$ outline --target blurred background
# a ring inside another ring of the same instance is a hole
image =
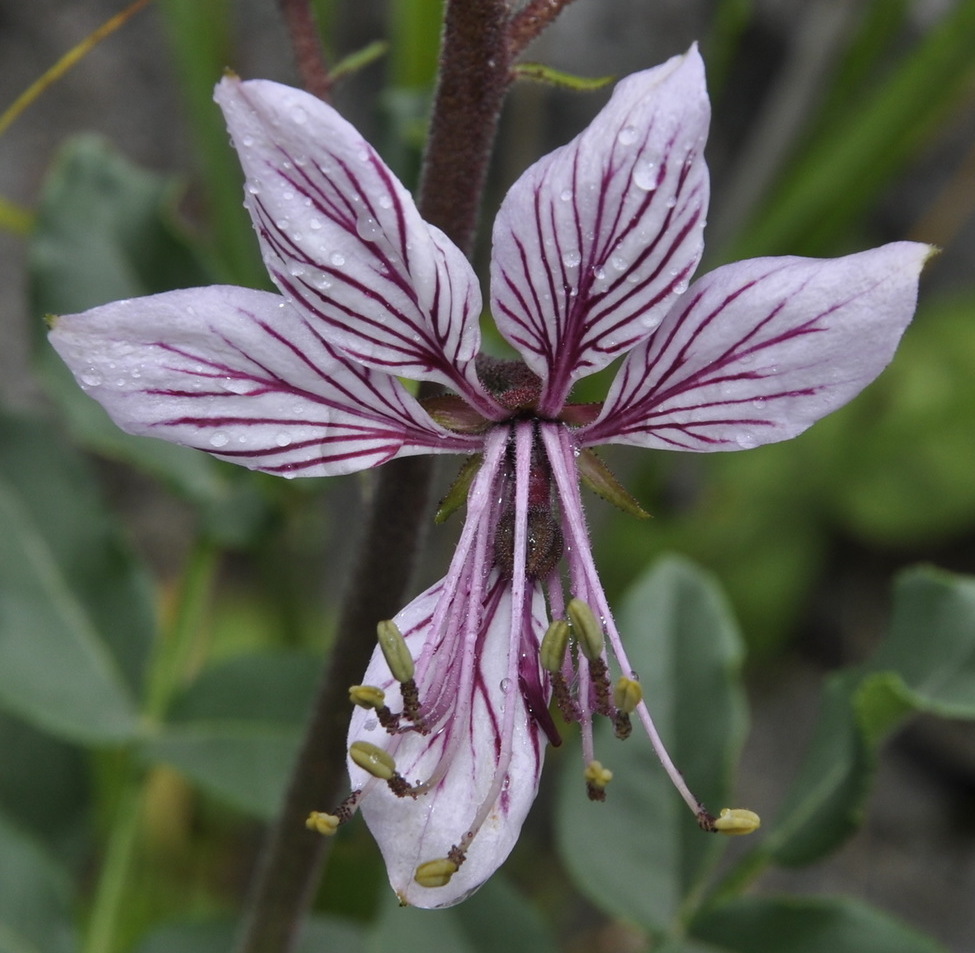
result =
[[[781,800],[812,730],[823,674],[867,657],[890,619],[891,579],[905,567],[927,562],[962,574],[975,572],[975,153],[975,3],[950,0],[576,0],[526,57],[583,76],[621,76],[702,42],[715,116],[708,152],[713,188],[704,271],[726,260],[767,254],[836,255],[907,237],[943,247],[923,276],[919,312],[892,367],[854,403],[794,441],[749,452],[710,456],[607,452],[608,463],[654,518],[638,525],[596,499],[589,508],[596,557],[613,600],[663,552],[683,553],[714,574],[727,593],[748,648],[747,679],[753,722],[738,777],[736,800],[762,811]],[[225,65],[241,75],[297,83],[290,46],[274,0],[199,0],[152,4],[89,54],[0,135],[0,341],[0,400],[7,409],[47,420],[56,434],[85,450],[127,546],[148,566],[163,617],[204,537],[220,555],[216,586],[200,618],[201,642],[189,671],[272,648],[321,655],[348,567],[350,519],[364,484],[355,477],[294,487],[211,469],[197,474],[169,461],[136,462],[84,416],[40,349],[43,313],[85,308],[128,292],[222,279],[261,287],[266,282],[240,201],[235,161],[204,93]],[[762,888],[847,893],[874,902],[961,953],[975,947],[975,737],[969,723],[921,716],[885,748],[863,828],[835,856],[813,868],[767,874]],[[134,915],[133,936],[161,909],[219,913],[240,896],[259,842],[260,820],[279,789],[235,803],[186,782],[193,774],[176,752],[153,774],[144,877],[157,896]],[[381,39],[389,52],[341,84],[334,103],[373,142],[408,185],[414,182],[435,62],[438,9],[430,0],[332,0],[316,5],[332,61]],[[52,740],[15,706],[0,715],[0,810],[86,873],[91,803],[99,798],[99,773],[70,740]],[[0,0],[0,110],[49,66],[121,8],[118,0]],[[485,275],[488,227],[503,191],[532,160],[576,134],[609,96],[521,82],[506,105],[479,245],[479,273]],[[149,275],[95,274],[84,255],[65,269],[63,255],[88,215],[94,242],[107,230],[123,245],[124,213],[140,201],[151,217],[164,210],[158,241],[175,243],[165,265]],[[567,951],[644,950],[645,938],[581,904],[558,906],[558,877],[537,889]],[[341,897],[346,909],[364,916],[384,888],[378,857],[361,824],[335,850],[338,869],[373,886]],[[528,848],[508,865],[522,878],[551,846],[552,770],[530,821]],[[432,530],[422,582],[439,577],[458,529],[453,523]],[[279,672],[292,688],[297,721],[313,684],[313,664]],[[73,223],[59,222],[69,188],[91,188]],[[591,385],[594,400],[606,387],[605,376]],[[343,890],[329,881],[323,897]]]

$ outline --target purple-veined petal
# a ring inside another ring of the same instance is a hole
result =
[[[622,364],[599,417],[577,434],[582,444],[618,443],[663,449],[703,451],[744,449],[791,438],[854,397],[886,367],[915,310],[920,269],[931,253],[930,246],[907,241],[836,259],[762,258],[725,265],[695,282],[650,340],[634,350]]]
[[[243,466],[285,476],[322,476],[346,473],[378,465],[399,456],[431,452],[471,452],[477,443],[439,427],[396,379],[353,362],[321,337],[320,330],[279,295],[228,286],[212,286],[117,302],[56,319],[49,339],[84,389],[103,405],[122,430],[200,449]]]
[[[350,763],[353,788],[368,787],[360,809],[383,854],[390,882],[403,904],[435,909],[461,902],[494,873],[510,853],[537,792],[545,744],[510,668],[525,663],[511,657],[512,597],[510,587],[494,572],[484,596],[482,622],[477,638],[472,697],[460,701],[442,728],[426,735],[410,732],[389,736],[378,725],[372,712],[357,708],[350,724],[349,742],[365,740],[391,751],[401,774],[412,783],[429,778],[453,741],[447,769],[435,787],[415,798],[394,796],[386,786]],[[442,637],[431,630],[444,584],[439,582],[403,610],[395,619],[417,664],[417,679],[421,703],[445,675]],[[466,859],[445,887],[422,887],[413,880],[418,865],[445,856],[464,834],[499,780],[501,789],[467,851]],[[380,650],[375,651],[363,682],[384,689],[389,707],[396,712],[402,704],[398,684],[391,676]],[[528,623],[532,644],[513,647],[537,657],[538,643],[548,623],[543,598],[537,586],[532,589]],[[419,662],[425,646],[434,661],[425,667]],[[513,730],[510,738],[503,737],[506,713]],[[506,766],[498,763],[501,751],[510,751]]]
[[[546,384],[541,413],[556,414],[575,380],[598,370],[648,336],[663,318],[675,296],[684,290],[700,258],[709,190],[707,168],[702,155],[710,116],[702,61],[695,47],[686,54],[619,82],[608,105],[579,137],[534,164],[513,186],[504,201],[495,224],[491,280],[492,309],[501,332]]]
[[[242,81],[229,77],[215,91],[247,178],[246,204],[252,216],[269,272],[284,295],[311,319],[321,322],[321,333],[359,362],[398,376],[442,382],[483,408],[496,409],[477,381],[472,362],[479,349],[480,288],[468,261],[443,233],[423,221],[409,193],[361,135],[333,109],[308,93],[268,81]]]

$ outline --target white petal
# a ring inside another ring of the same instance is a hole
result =
[[[471,450],[470,442],[438,427],[395,378],[361,367],[323,340],[307,320],[278,295],[228,286],[212,286],[111,303],[83,313],[57,318],[49,340],[71,369],[83,389],[100,402],[123,430],[196,448],[244,466],[286,476],[324,476],[360,470],[406,454]]]
[[[486,601],[493,603],[477,648],[477,673],[471,705],[457,705],[461,715],[448,719],[442,730],[426,735],[407,733],[390,738],[369,711],[356,710],[350,727],[349,742],[367,741],[393,751],[399,772],[410,782],[427,779],[455,731],[463,735],[443,779],[430,792],[415,799],[395,797],[383,784],[377,782],[362,801],[362,813],[382,852],[390,882],[402,902],[424,908],[446,907],[465,899],[495,872],[512,850],[537,791],[545,744],[518,688],[508,679],[511,595],[496,576]],[[462,866],[445,887],[421,887],[413,880],[418,865],[445,856],[468,829],[497,776],[504,706],[516,706],[510,760],[505,769],[504,783],[493,809],[473,840]],[[415,660],[431,637],[430,623],[443,586],[438,582],[395,617]],[[381,653],[377,649],[362,682],[384,688],[390,709],[397,711],[400,705],[399,684],[393,681]],[[536,587],[533,597],[532,622],[535,649],[547,622],[543,597]],[[417,681],[423,702],[424,682],[437,684],[436,657],[428,677],[417,667]],[[353,788],[359,788],[371,780],[362,770],[349,763]]]
[[[587,445],[610,442],[657,448],[700,451],[744,449],[791,438],[854,397],[886,367],[915,310],[920,270],[932,251],[924,244],[901,242],[837,259],[767,258],[744,261],[718,268],[695,283],[650,340],[626,357],[598,419],[579,431],[580,440]]]
[[[305,92],[268,81],[248,81],[226,77],[215,91],[247,178],[246,203],[254,221],[267,267],[280,290],[308,317],[322,324],[319,331],[357,360],[400,377],[438,381],[468,394],[475,402],[485,399],[471,364],[480,346],[478,322],[482,300],[475,275],[461,252],[440,231],[423,222],[409,193],[360,134],[331,107]]]
[[[703,150],[710,118],[702,60],[694,47],[686,54],[619,82],[608,105],[578,138],[531,166],[506,196],[495,225],[491,282],[492,310],[503,334],[547,385],[542,412],[556,413],[574,381],[601,368],[646,337],[664,317],[675,295],[684,290],[701,256],[709,187]]]

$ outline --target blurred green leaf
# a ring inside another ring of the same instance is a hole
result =
[[[778,187],[772,190],[758,217],[744,228],[732,249],[722,253],[723,260],[786,252],[810,255],[827,253],[838,243],[842,245],[852,225],[911,158],[928,142],[975,76],[975,59],[971,55],[971,39],[975,32],[975,0],[960,0],[897,66],[891,75],[871,90],[855,97],[855,109],[846,110],[836,123],[829,123],[812,141],[804,143]]]
[[[64,737],[88,743],[118,741],[134,736],[138,727],[136,699],[154,630],[154,614],[148,580],[129,552],[122,546],[81,459],[63,446],[50,429],[39,421],[0,416],[0,523],[5,529],[0,535],[0,701],[33,725]]]
[[[312,701],[321,670],[321,660],[309,653],[253,652],[224,660],[205,669],[171,706],[168,717],[172,722],[243,720],[291,725],[303,725]]]
[[[933,940],[907,927],[880,911],[854,900],[825,898],[807,899],[767,897],[749,897],[730,903],[699,918],[692,925],[693,935],[707,942],[712,949],[740,953],[893,953],[945,953],[942,947]]]
[[[297,728],[259,722],[235,721],[195,722],[168,726],[141,747],[139,757],[148,762],[161,761],[175,768],[206,791],[238,809],[265,819],[273,818],[279,809],[285,786],[299,748],[300,734]]]
[[[738,632],[723,596],[709,577],[685,561],[672,558],[661,561],[629,591],[618,617],[631,665],[639,675],[655,724],[692,790],[715,811],[727,805],[731,775],[746,729],[746,713],[739,675],[742,653]],[[588,803],[580,770],[562,775],[558,799],[557,834],[561,852],[578,888],[606,911],[658,931],[672,922],[686,893],[694,888],[719,856],[726,840],[703,835],[666,775],[638,724],[624,750],[614,739],[610,724],[596,725],[597,756],[615,773],[604,804]]]
[[[790,794],[768,832],[762,848],[778,863],[789,865],[808,864],[836,848],[860,825],[879,746],[908,713],[921,712],[975,719],[975,580],[924,568],[904,573],[896,584],[891,632],[865,666],[836,673],[827,683],[815,734]]]
[[[79,948],[72,924],[70,890],[67,875],[31,840],[0,815],[0,946],[0,953],[72,953]]]
[[[496,875],[462,904],[444,911],[432,911],[400,907],[391,891],[387,892],[378,921],[368,939],[366,950],[372,953],[395,949],[398,953],[428,953],[432,949],[448,950],[452,953],[556,953],[557,947],[551,932],[531,905],[500,875]]]

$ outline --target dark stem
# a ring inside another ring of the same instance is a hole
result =
[[[346,733],[350,714],[348,687],[361,679],[375,643],[377,621],[394,616],[402,606],[428,515],[429,490],[433,467],[430,457],[413,457],[386,464],[376,474],[376,487],[356,567],[339,621],[337,634],[279,818],[270,831],[250,899],[238,953],[288,953],[296,941],[305,915],[311,904],[330,841],[306,829],[305,820],[311,810],[331,811],[345,792]],[[421,213],[469,254],[473,244],[480,201],[502,102],[509,80],[506,0],[448,0],[439,81],[422,177]]]
[[[512,61],[557,18],[561,11],[573,0],[530,0],[511,20],[508,35],[508,55]]]
[[[508,0],[448,0],[445,12],[443,47],[438,82],[420,184],[419,207],[424,219],[442,229],[468,256],[472,253],[480,204],[504,96],[510,83],[510,64],[507,29]]]
[[[315,19],[309,0],[279,0],[279,5],[288,31],[295,56],[296,64],[302,84],[306,90],[326,102],[330,97],[332,82],[326,65]]]

